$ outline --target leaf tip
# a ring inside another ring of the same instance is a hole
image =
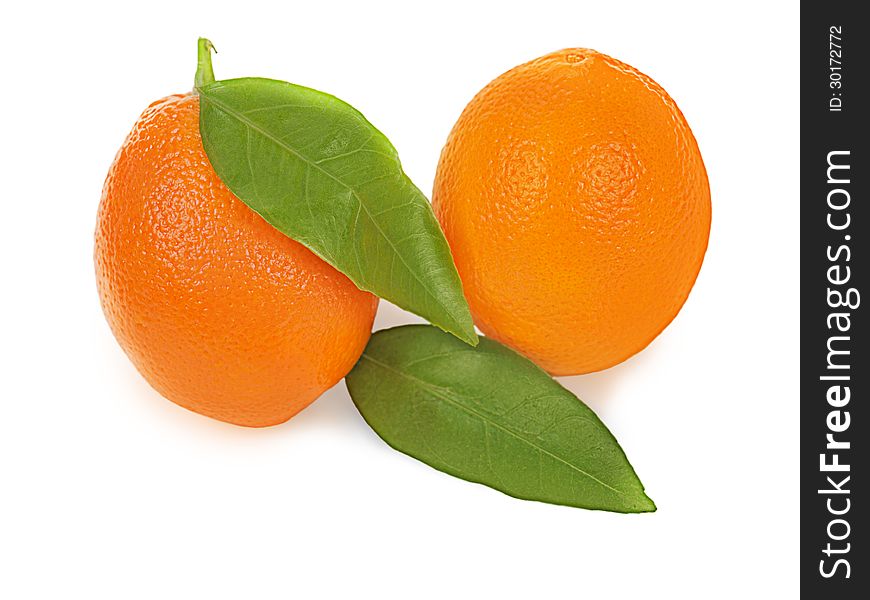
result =
[[[442,330],[452,335],[461,341],[472,347],[476,347],[479,345],[480,339],[473,326],[468,327],[459,327],[448,329],[444,329]]]
[[[657,511],[657,507],[654,501],[643,491],[639,500],[639,508],[638,512],[645,513],[652,513]]]
[[[468,322],[464,322],[464,320],[454,319],[448,322],[437,320],[430,320],[430,324],[439,330],[451,335],[455,338],[472,347],[478,347],[480,339],[469,316]]]

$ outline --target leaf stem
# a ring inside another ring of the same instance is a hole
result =
[[[215,81],[215,77],[213,71],[211,53],[213,50],[216,54],[217,51],[211,41],[206,38],[200,37],[198,40],[198,55],[197,68],[195,76],[195,89],[199,89],[205,85]]]

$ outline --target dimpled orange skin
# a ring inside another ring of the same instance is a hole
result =
[[[96,233],[95,260],[98,288],[104,312],[115,336],[138,370],[160,394],[185,408],[230,423],[256,427],[283,423],[336,383],[354,366],[368,341],[378,301],[303,246],[274,229],[230,192],[214,172],[201,145],[197,95],[170,96],[151,105],[141,116],[116,157],[104,185]]]
[[[677,105],[658,84],[628,65],[589,49],[565,49],[518,66],[487,85],[468,105],[451,132],[438,164],[432,204],[450,245],[476,323],[485,334],[519,350],[555,376],[593,372],[616,365],[646,347],[678,314],[693,285],[706,252],[711,220],[710,192],[706,172],[696,141]]]

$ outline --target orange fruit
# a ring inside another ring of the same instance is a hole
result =
[[[685,302],[701,266],[709,236],[711,213],[709,186],[703,160],[689,126],[674,102],[658,84],[629,65],[589,49],[566,49],[513,68],[490,83],[472,99],[456,123],[441,154],[434,186],[433,206],[449,242],[476,323],[485,334],[519,350],[554,375],[580,374],[612,367],[643,349],[670,323]]]
[[[199,101],[196,95],[175,95],[156,102],[144,111],[117,155],[104,185],[96,228],[95,261],[98,287],[103,309],[113,333],[138,370],[160,394],[186,408],[222,421],[249,426],[268,426],[286,421],[340,380],[355,365],[369,338],[378,300],[301,245],[273,228],[232,194],[214,172],[203,149],[199,129]]]

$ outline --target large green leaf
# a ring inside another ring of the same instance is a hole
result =
[[[200,40],[200,66],[196,80],[200,101],[200,127],[204,148],[216,173],[232,192],[274,227],[306,246],[350,278],[359,287],[419,315],[472,345],[478,341],[450,250],[425,196],[404,173],[396,151],[387,139],[354,108],[329,94],[281,81],[253,78],[213,81],[209,56],[210,42]]]
[[[655,504],[645,495],[643,487],[614,436],[589,408],[530,361],[494,341],[483,338],[475,349],[427,325],[412,325],[375,332],[356,367],[347,375],[347,386],[356,405],[367,423],[392,447],[449,474],[489,486],[516,497],[578,507],[628,513],[655,511]]]

